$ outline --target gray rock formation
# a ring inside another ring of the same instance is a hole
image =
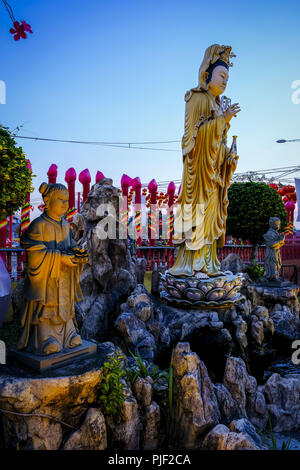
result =
[[[175,398],[174,411],[175,409],[174,423],[174,437],[180,447],[191,449],[195,449],[200,448],[203,435],[211,428],[219,422],[220,416],[217,399],[214,390],[213,385],[208,375],[206,368],[204,364],[195,353],[191,352],[190,347],[188,343],[178,343],[172,354],[172,363],[174,372]]]
[[[262,440],[260,436],[256,431],[256,430],[252,423],[248,420],[244,418],[241,419],[232,421],[229,426],[231,432],[243,433],[249,435],[255,443],[257,446],[262,447]]]
[[[150,405],[145,408],[144,415],[145,424],[143,433],[142,442],[142,448],[145,450],[155,450],[158,448],[159,438],[159,430],[161,417],[159,405],[153,400]]]
[[[255,424],[262,429],[265,427],[267,420],[266,407],[264,397],[257,385],[256,379],[248,374],[244,361],[240,358],[230,357],[227,359],[224,377],[223,384],[232,396],[235,404],[233,412],[230,407],[231,414],[228,416],[235,416],[235,419],[242,418],[249,418],[249,420],[255,422]]]
[[[226,258],[221,261],[221,265],[220,270],[223,272],[227,271],[231,271],[234,275],[235,274],[246,271],[246,265],[237,254],[233,253],[230,253]]]
[[[295,316],[299,317],[300,307],[298,299],[299,291],[300,290],[299,286],[293,284],[286,287],[265,287],[258,284],[251,284],[247,286],[247,296],[251,301],[254,307],[259,306],[257,305],[263,306],[270,310],[277,304],[286,305]]]
[[[298,317],[293,313],[287,305],[282,305],[278,303],[274,305],[274,306],[270,312],[270,316],[273,322],[276,334],[287,339],[291,341],[298,339],[300,339],[300,321]]]
[[[266,398],[267,406],[273,426],[274,431],[279,432],[298,430],[300,429],[300,374],[293,374],[282,377],[275,372],[268,380],[264,387],[264,393]]]
[[[84,300],[76,305],[76,314],[82,337],[88,339],[105,340],[114,320],[114,314],[118,309],[120,303],[125,300],[136,285],[136,267],[131,256],[127,239],[120,239],[124,234],[124,227],[119,218],[119,190],[112,185],[112,180],[106,178],[93,186],[79,213],[74,218],[74,234],[76,241],[88,250],[90,263],[85,266],[81,280],[81,284]]]
[[[236,403],[231,394],[224,384],[218,383],[214,385],[215,396],[216,395],[220,412],[220,421],[228,426],[234,418],[238,416],[238,413],[236,409]]]
[[[141,439],[141,448],[145,450],[153,450],[157,449],[158,445],[160,425],[160,407],[156,402],[152,400],[153,394],[153,388],[154,382],[152,378],[148,376],[145,378],[138,377],[133,386],[133,392],[140,406],[140,412],[143,428]]]
[[[152,402],[153,392],[153,386],[154,382],[152,378],[148,376],[148,377],[144,378],[138,377],[135,382],[133,386],[133,392],[136,398],[141,405],[145,407],[150,406],[151,402]]]
[[[110,438],[109,447],[115,451],[118,450],[140,450],[140,441],[142,429],[143,429],[140,417],[138,404],[131,391],[128,387],[124,387],[125,395],[125,401],[122,403],[120,411],[117,416],[109,416],[106,420],[107,426],[110,432]]]
[[[14,450],[18,444],[18,449],[55,450],[61,447],[64,432],[76,427],[81,423],[83,415],[97,400],[101,381],[100,366],[102,359],[98,358],[98,368],[96,357],[90,362],[86,360],[77,365],[79,370],[74,373],[68,368],[57,369],[56,373],[52,372],[52,377],[38,376],[34,373],[30,375],[22,372],[19,368],[11,369],[6,365],[6,374],[3,370],[0,379],[0,408],[8,412],[1,412],[1,420],[4,434],[5,448]],[[35,415],[45,415],[50,417],[40,416]]]
[[[107,435],[106,428],[105,419],[102,413],[99,409],[94,408],[90,408],[86,415],[83,423],[78,430],[74,431],[67,439],[63,447],[64,450],[102,450],[106,449],[107,445]]]
[[[155,306],[152,297],[144,286],[139,284],[128,298],[126,303],[121,305],[121,313],[115,321],[115,326],[125,344],[129,349],[133,349],[141,355],[141,357],[149,361],[153,362],[158,353],[169,347],[170,343],[169,330],[163,325],[160,311]]]
[[[255,442],[250,435],[244,432],[232,432],[224,424],[219,424],[212,429],[206,436],[204,440],[202,445],[202,449],[209,450],[259,450],[261,449]]]

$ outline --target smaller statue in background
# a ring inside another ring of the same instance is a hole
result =
[[[281,223],[280,219],[276,217],[269,217],[269,228],[268,232],[264,234],[264,238],[266,247],[266,255],[264,264],[265,274],[261,281],[274,282],[280,282],[281,280],[280,276],[281,262],[280,247],[284,245],[285,241],[285,233],[281,234],[279,232],[280,227]]]

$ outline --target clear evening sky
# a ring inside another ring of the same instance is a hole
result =
[[[299,43],[300,1],[251,1],[149,0],[86,0],[10,0],[16,19],[25,20],[31,25],[34,33],[16,43],[9,31],[11,23],[2,3],[0,5],[0,30],[1,56],[0,79],[6,83],[6,105],[0,105],[0,123],[13,129],[23,124],[20,135],[92,141],[137,142],[142,141],[180,140],[183,132],[184,114],[184,95],[187,90],[197,85],[199,67],[206,48],[213,43],[231,45],[235,54],[226,92],[233,102],[239,102],[242,110],[236,119],[232,119],[228,145],[232,135],[238,135],[239,171],[254,170],[299,165],[300,143],[276,144],[277,139],[300,138],[300,104],[292,103],[292,82],[300,80]],[[158,181],[180,179],[182,174],[182,160],[179,142],[165,147],[180,150],[175,152],[118,149],[61,143],[39,142],[18,140],[31,161],[36,175],[34,182],[36,189],[45,178],[51,162],[59,166],[58,181],[63,182],[65,171],[72,166],[79,172],[86,167],[90,169],[93,180],[98,169],[111,179],[119,187],[121,175],[139,176],[144,184],[154,178]]]

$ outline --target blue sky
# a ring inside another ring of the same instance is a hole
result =
[[[292,82],[300,79],[299,42],[300,1],[223,1],[207,2],[196,0],[149,1],[139,0],[89,0],[85,2],[74,0],[9,0],[16,18],[30,23],[34,32],[28,39],[15,42],[9,32],[10,20],[1,2],[0,7],[1,80],[5,81],[7,89],[6,104],[0,106],[0,122],[12,129],[23,124],[21,134],[26,135],[64,139],[111,141],[141,141],[180,140],[183,132],[185,91],[197,85],[198,69],[206,48],[213,43],[231,45],[236,54],[226,93],[235,102],[239,102],[242,110],[236,119],[232,119],[229,143],[233,134],[238,135],[239,171],[299,165],[300,143],[278,145],[275,141],[280,138],[300,138],[300,106],[292,103]],[[158,181],[180,179],[182,174],[181,152],[167,152],[119,149],[57,143],[43,143],[18,140],[31,160],[36,177],[34,183],[37,188],[46,177],[47,170],[52,162],[59,166],[58,181],[63,182],[65,171],[72,165],[78,172],[87,167],[91,170],[93,181],[97,169],[112,179],[118,187],[122,173],[140,177],[144,184],[154,178]],[[180,149],[180,144],[172,144],[171,148]]]

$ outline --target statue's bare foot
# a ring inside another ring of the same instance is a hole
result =
[[[61,349],[59,343],[53,338],[49,338],[44,344],[42,348],[42,353],[47,355],[60,352]]]
[[[212,272],[214,273],[208,272],[208,276],[211,277],[215,277],[219,276],[224,275],[224,273],[220,271],[216,271],[218,272]]]
[[[81,335],[75,335],[75,337],[74,335],[70,341],[69,346],[69,348],[74,348],[79,346],[82,345],[82,340],[80,336]]]

